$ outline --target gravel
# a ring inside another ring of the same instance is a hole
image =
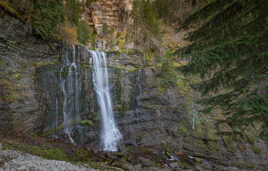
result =
[[[75,165],[68,162],[62,161],[53,160],[49,160],[36,156],[21,152],[10,150],[1,150],[1,147],[0,149],[0,171],[96,171],[98,170],[79,165]]]

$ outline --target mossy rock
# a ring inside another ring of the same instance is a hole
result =
[[[253,152],[257,154],[261,153],[262,150],[260,148],[253,146],[251,148]]]
[[[205,118],[201,118],[201,119],[200,123],[196,126],[196,128],[193,132],[193,134],[194,136],[210,140],[215,141],[219,140],[218,139],[217,135],[214,128],[212,126],[210,122]]]
[[[181,135],[186,136],[190,133],[189,132],[188,128],[185,128],[187,127],[183,125],[185,124],[180,124],[178,130],[178,131]]]
[[[75,160],[80,161],[84,161],[82,162],[89,161],[91,159],[91,155],[88,150],[87,150],[84,148],[79,148],[74,151],[75,155]]]
[[[51,65],[55,65],[58,63],[54,62],[35,62],[37,63],[33,63],[33,66],[37,68],[40,68],[45,67]]]
[[[208,149],[212,151],[219,151],[219,145],[217,141],[211,141],[209,142],[208,143]]]
[[[232,141],[233,142],[232,136],[224,136],[222,137],[224,142],[224,143],[226,147],[229,152],[235,152],[235,147],[234,149],[233,145]]]
[[[0,58],[0,67],[3,68],[7,67],[7,66],[4,61],[3,62]]]
[[[8,95],[4,97],[4,100],[8,102],[14,102],[18,100],[19,99],[19,95],[14,92],[13,92]]]
[[[46,136],[44,137],[53,135],[58,131],[62,131],[64,127],[63,123],[61,124],[57,127],[57,131],[56,129],[51,129],[42,133],[41,132],[41,136]]]
[[[168,158],[172,158],[172,157],[169,151],[167,150],[166,149],[165,154]]]
[[[202,163],[201,159],[197,157],[196,158],[195,156],[194,161],[198,163]]]
[[[204,151],[209,151],[208,146],[201,140],[195,140],[192,142],[194,147],[199,150]]]
[[[82,125],[88,125],[92,127],[94,127],[94,122],[91,120],[81,120],[80,123]]]
[[[237,143],[237,149],[238,147],[239,151],[244,152],[246,149],[245,145],[241,143]]]
[[[256,167],[252,164],[249,164],[248,167],[250,169],[254,169]]]

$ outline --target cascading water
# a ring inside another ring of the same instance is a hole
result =
[[[122,136],[119,130],[116,125],[114,118],[110,93],[109,87],[108,74],[107,68],[106,55],[104,52],[94,51],[89,51],[92,57],[93,61],[93,77],[94,87],[97,97],[97,99],[102,117],[102,131],[101,138],[104,152],[105,151],[117,151],[117,145],[120,140]]]
[[[82,83],[79,64],[78,66],[76,63],[76,56],[78,56],[78,54],[79,50],[76,50],[75,47],[72,47],[72,53],[70,56],[68,50],[63,51],[64,53],[62,59],[62,65],[60,68],[60,79],[59,77],[60,83],[60,89],[62,93],[63,97],[63,107],[62,105],[63,119],[64,133],[66,134],[68,138],[71,143],[75,143],[75,142],[72,137],[72,133],[75,125],[77,125],[81,119],[80,118],[80,109],[81,101],[80,103],[82,88],[81,83]],[[68,58],[72,56],[71,60]]]

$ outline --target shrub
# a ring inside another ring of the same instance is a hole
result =
[[[132,15],[136,23],[136,24],[145,25],[148,30],[152,33],[156,35],[160,33],[160,20],[159,22],[157,11],[153,3],[147,1],[139,0],[135,0],[133,6]]]
[[[77,32],[78,36],[78,41],[83,44],[85,44],[89,42],[91,38],[92,40],[93,36],[93,32],[88,25],[88,24],[85,20],[81,20],[80,22],[79,20]]]
[[[59,30],[60,37],[64,39],[63,40],[70,44],[74,44],[77,43],[78,36],[77,33],[78,32],[76,27],[66,22],[65,23],[65,24],[60,27]]]
[[[174,57],[170,54],[167,54],[164,59],[164,61],[161,66],[161,76],[163,79],[162,84],[164,88],[174,87],[177,86],[178,77],[177,74],[178,74],[172,58]]]

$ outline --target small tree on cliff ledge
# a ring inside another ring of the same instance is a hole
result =
[[[249,126],[261,126],[260,137],[267,139],[268,135],[268,40],[268,0],[215,0],[185,21],[184,28],[189,27],[192,23],[205,22],[200,27],[190,34],[188,38],[193,43],[189,46],[178,50],[176,54],[189,60],[188,64],[180,68],[185,74],[196,74],[200,75],[203,81],[193,87],[200,91],[205,96],[200,102],[206,106],[205,112],[210,112],[217,108],[221,108],[225,116],[225,120],[220,120],[217,124],[226,123],[233,129],[232,133],[237,133],[241,134]]]

